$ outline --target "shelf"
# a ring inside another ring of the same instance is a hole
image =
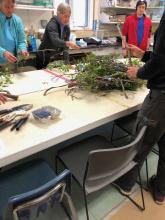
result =
[[[150,10],[157,9],[164,9],[165,7],[163,6],[158,6],[156,7],[147,7],[147,10],[150,9],[148,10],[152,9]]]
[[[115,25],[119,24],[120,25],[124,24],[123,20],[122,22],[113,21],[113,22],[104,23],[100,23],[100,25],[105,26],[111,25]],[[152,24],[159,24],[160,23],[160,19],[159,21],[152,21]]]
[[[160,19],[159,21],[156,21],[152,20],[153,25],[155,22],[155,24],[159,24],[160,23]]]
[[[116,6],[114,7],[107,7],[101,8],[101,12],[110,13],[117,15],[123,15],[124,13],[124,15],[132,13],[134,10],[135,12],[135,8],[121,7]]]
[[[130,13],[135,11],[136,9],[133,7],[127,7],[117,6],[114,6],[110,7],[105,7],[101,8],[101,12],[106,12],[104,13],[112,12],[114,14],[124,14],[122,13],[126,14],[130,14]],[[157,7],[148,7],[147,10],[162,9],[164,9],[164,6],[161,6]]]
[[[104,23],[100,23],[100,25],[105,25],[118,24],[123,24],[125,22],[121,21],[122,22],[116,21],[111,21],[113,22]]]
[[[32,10],[45,11],[50,11],[54,12],[54,8],[52,8],[41,6],[26,5],[21,5],[17,4],[16,7],[16,9],[28,10]]]

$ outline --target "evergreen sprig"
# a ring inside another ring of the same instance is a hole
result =
[[[1,92],[4,88],[6,86],[11,83],[12,83],[11,79],[11,75],[10,70],[7,66],[2,67],[4,66],[0,67],[0,90]]]
[[[128,67],[126,63],[121,62],[120,63],[116,57],[117,56],[112,55],[100,56],[98,57],[93,54],[91,54],[84,58],[76,65],[77,74],[78,73],[75,79],[77,83],[80,88],[96,92],[100,90],[110,90],[114,89],[123,90],[135,90],[139,87],[143,85],[143,81],[138,79],[134,80],[132,80],[128,78],[126,73]]]

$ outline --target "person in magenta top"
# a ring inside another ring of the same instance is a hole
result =
[[[122,49],[125,50],[128,42],[128,44],[130,44],[134,45],[145,51],[149,49],[150,40],[152,23],[150,18],[145,15],[145,11],[147,7],[147,3],[146,0],[138,0],[136,4],[136,13],[127,17],[122,28]]]

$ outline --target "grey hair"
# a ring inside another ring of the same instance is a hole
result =
[[[71,14],[71,6],[70,8],[69,4],[65,3],[60,3],[57,8],[57,14],[64,14],[66,12],[70,12]]]

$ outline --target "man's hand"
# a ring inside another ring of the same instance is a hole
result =
[[[131,55],[135,56],[136,57],[141,59],[143,56],[145,52],[146,51],[144,51],[141,49],[131,44],[128,44],[127,46],[127,50],[130,50],[131,51]]]
[[[137,67],[128,67],[127,74],[130,79],[134,79],[137,78],[137,73],[139,68]]]
[[[4,104],[7,100],[7,99],[4,95],[0,93],[0,104],[3,103]]]
[[[66,41],[66,46],[73,49],[79,49],[80,47],[72,41]]]
[[[6,58],[8,62],[13,63],[17,61],[17,59],[13,54],[8,51],[5,51],[3,54],[5,58]]]

